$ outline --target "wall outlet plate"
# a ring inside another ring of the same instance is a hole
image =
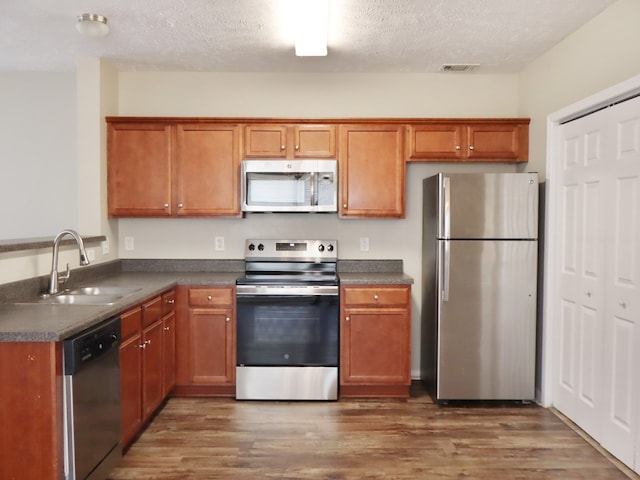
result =
[[[125,250],[129,251],[133,251],[134,249],[134,237],[128,236],[127,235],[124,239],[124,244]]]
[[[369,251],[369,237],[360,237],[360,251],[366,252],[364,251]]]
[[[103,255],[105,255],[109,254],[110,248],[109,241],[108,237],[102,244],[102,251]]]
[[[225,249],[225,241],[223,236],[216,236],[214,240],[215,240],[215,250],[218,251],[224,251]]]

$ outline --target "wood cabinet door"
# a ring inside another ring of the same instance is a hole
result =
[[[110,216],[167,216],[171,214],[171,126],[163,123],[123,124],[118,123],[108,125],[108,211]]]
[[[175,312],[171,312],[163,317],[162,323],[163,329],[162,335],[163,343],[163,398],[168,395],[176,384],[176,334],[175,330],[176,322],[176,316]]]
[[[470,160],[497,161],[503,160],[528,161],[528,135],[522,135],[522,125],[490,124],[475,124],[467,126],[467,139],[468,143],[466,155]],[[528,125],[526,128],[528,133]]]
[[[163,365],[162,361],[163,345],[163,325],[161,320],[159,320],[143,330],[142,337],[143,350],[142,371],[142,383],[143,421],[147,419],[156,409],[161,403],[163,399]]]
[[[450,124],[430,124],[426,125],[409,126],[409,159],[432,160],[436,161],[447,160],[459,160],[466,156],[466,130],[462,125]]]
[[[341,384],[392,385],[408,385],[410,381],[410,322],[406,309],[390,308],[378,309],[356,308],[344,310],[341,332],[341,347],[340,370]]]
[[[294,156],[301,158],[336,158],[336,127],[333,125],[298,125],[293,127],[294,141]]]
[[[247,158],[286,158],[287,154],[287,125],[280,125],[261,124],[257,125],[246,125],[244,128],[244,149],[243,156]]]
[[[239,143],[239,127],[235,125],[213,124],[178,124],[176,128],[176,150],[175,213],[180,216],[240,216]]]
[[[339,213],[341,217],[403,218],[405,214],[405,174],[406,166],[404,156],[404,128],[397,125],[379,125],[343,125],[340,129],[339,164],[340,187],[341,195]]]
[[[190,357],[189,368],[189,380],[192,385],[212,385],[233,384],[235,380],[235,333],[232,308],[189,308],[189,335],[190,343],[188,353]]]
[[[120,357],[121,421],[122,428],[121,439],[121,444],[124,446],[131,442],[141,427],[142,423],[142,361],[141,334],[136,334],[121,344],[119,353]]]

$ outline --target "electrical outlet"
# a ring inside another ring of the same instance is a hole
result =
[[[218,251],[224,251],[225,249],[225,244],[224,237],[222,236],[216,236],[214,240],[215,240],[215,250]]]
[[[86,251],[88,260],[91,262],[95,261],[96,255],[95,249],[87,249]]]
[[[369,237],[360,237],[360,251],[367,252],[365,251],[369,251]]]
[[[109,254],[110,249],[109,240],[107,239],[103,242],[102,247],[102,251],[103,255],[105,255]]]
[[[134,249],[134,237],[128,236],[124,238],[125,250],[129,251],[133,251]]]

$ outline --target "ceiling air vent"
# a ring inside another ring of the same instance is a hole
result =
[[[443,64],[440,68],[441,71],[446,72],[471,72],[476,70],[479,68],[479,64]]]

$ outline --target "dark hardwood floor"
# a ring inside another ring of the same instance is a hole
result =
[[[495,480],[554,479],[625,480],[639,477],[624,472],[551,411],[534,405],[435,406],[423,391],[415,389],[410,400],[341,400],[337,402],[260,402],[210,398],[172,398],[125,456],[121,464],[110,476],[110,480],[156,479],[328,479],[454,479]]]

